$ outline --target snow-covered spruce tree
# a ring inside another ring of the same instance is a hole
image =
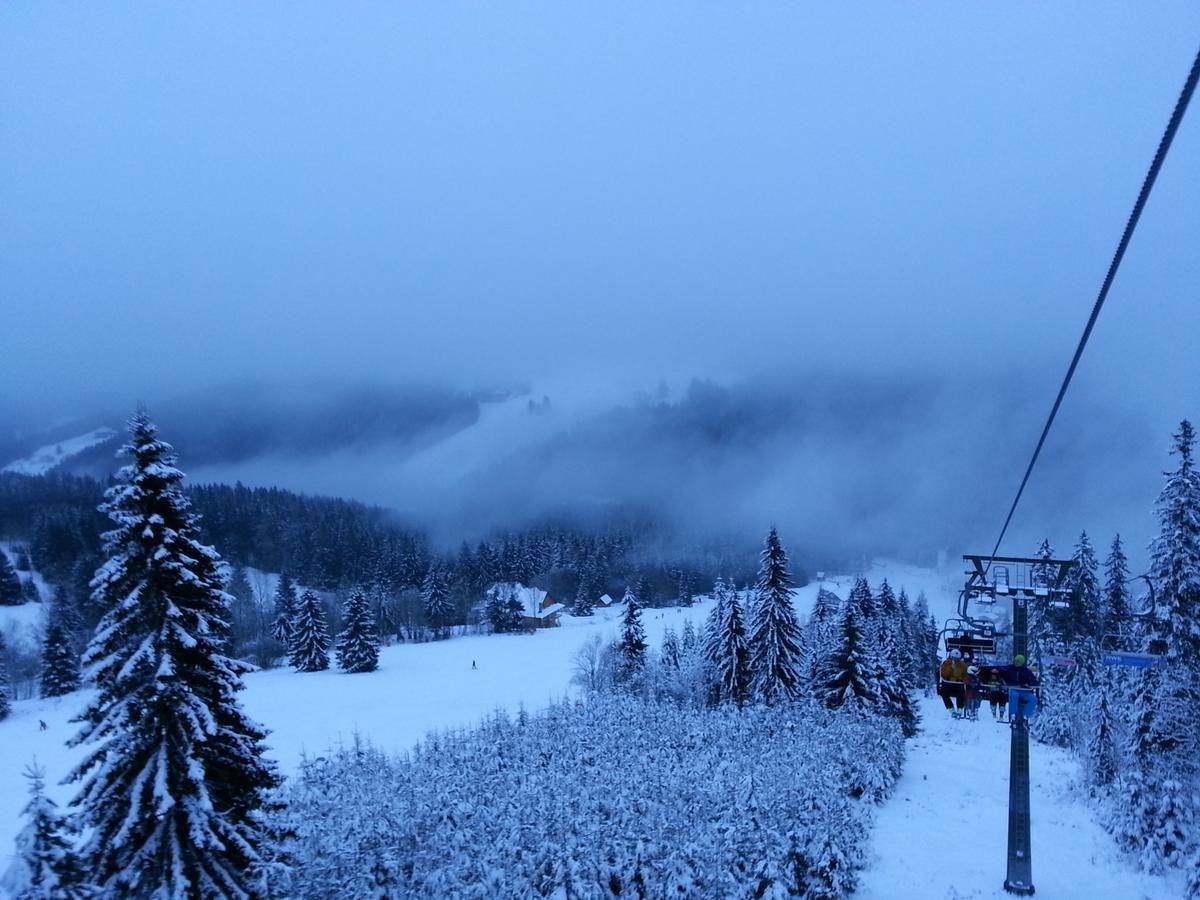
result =
[[[6,643],[3,633],[0,631],[0,722],[9,716],[11,709],[11,690],[6,661]]]
[[[87,837],[80,851],[90,880],[103,895],[166,898],[211,896],[253,898],[262,895],[260,874],[275,852],[273,836],[260,817],[268,793],[280,783],[272,765],[262,757],[265,731],[246,717],[235,697],[250,666],[226,657],[228,596],[224,590],[226,568],[215,550],[198,541],[198,520],[184,497],[172,447],[160,440],[150,418],[141,411],[129,422],[130,439],[121,452],[132,460],[119,471],[100,508],[117,526],[103,535],[106,560],[92,580],[94,602],[106,609],[83,659],[98,696],[80,716],[81,730],[71,743],[92,745],[90,751],[69,778],[82,784],[72,803]]]
[[[43,643],[40,682],[40,692],[42,697],[51,697],[62,696],[78,689],[80,682],[80,669],[79,660],[69,636],[63,624],[57,617],[53,617],[48,627]]]
[[[427,624],[431,630],[435,639],[443,639],[449,637],[450,624],[455,610],[449,596],[449,586],[446,572],[438,565],[434,565],[430,569],[422,585],[421,595],[423,608]]]
[[[671,626],[665,626],[659,657],[665,667],[678,669],[680,662],[680,645],[678,636]]]
[[[637,579],[634,589],[634,594],[640,607],[643,609],[653,608],[656,604],[656,598],[653,586],[649,579],[644,574]]]
[[[1090,728],[1085,737],[1086,742],[1083,751],[1083,760],[1089,788],[1094,798],[1108,794],[1119,772],[1120,762],[1117,728],[1118,724],[1112,710],[1110,697],[1114,693],[1111,677],[1101,671],[1099,682],[1093,686],[1097,694],[1094,711],[1088,721]]]
[[[747,698],[749,678],[748,671],[748,653],[743,615],[737,592],[725,588],[722,582],[722,590],[712,617],[706,628],[704,654],[710,666],[713,680],[712,699],[714,703],[735,703],[740,707]]]
[[[913,737],[918,733],[920,722],[918,710],[912,699],[912,686],[909,678],[907,649],[902,645],[903,635],[898,626],[901,620],[897,616],[891,625],[885,622],[880,632],[878,657],[883,663],[878,672],[878,689],[881,702],[880,711],[882,715],[897,720],[905,737]]]
[[[804,642],[807,658],[806,668],[807,680],[811,683],[815,676],[817,667],[832,643],[839,619],[842,602],[838,596],[822,586],[818,591],[812,611],[804,628]]]
[[[1151,576],[1157,588],[1158,602],[1149,637],[1166,647],[1166,666],[1150,669],[1135,680],[1128,751],[1129,766],[1119,781],[1116,833],[1121,844],[1139,853],[1144,866],[1152,870],[1183,864],[1198,843],[1196,829],[1200,824],[1195,806],[1200,748],[1194,714],[1200,699],[1200,512],[1200,481],[1192,457],[1195,436],[1191,424],[1185,420],[1175,435],[1172,453],[1180,458],[1178,468],[1166,475],[1166,483],[1156,503],[1161,528],[1151,547]]]
[[[343,621],[345,628],[337,637],[337,659],[339,668],[349,673],[362,673],[375,671],[378,666],[378,637],[366,594],[361,590],[355,590],[350,595],[343,608]]]
[[[1137,856],[1144,869],[1160,873],[1165,867],[1182,865],[1194,842],[1194,789],[1186,773],[1191,760],[1182,760],[1180,749],[1194,733],[1194,720],[1171,707],[1171,676],[1159,666],[1145,671],[1134,684],[1125,768],[1119,776],[1110,824],[1118,845]]]
[[[765,541],[755,599],[751,612],[747,638],[749,691],[754,700],[768,705],[795,699],[802,689],[803,673],[802,633],[791,599],[791,580],[787,566],[787,557],[776,530],[772,526]]]
[[[505,633],[509,631],[509,621],[506,609],[507,598],[504,590],[499,585],[495,585],[487,591],[484,609],[484,617],[489,624],[493,633]]]
[[[1178,697],[1195,708],[1200,705],[1200,474],[1196,470],[1193,458],[1195,434],[1191,424],[1184,420],[1174,437],[1175,445],[1171,453],[1179,457],[1179,467],[1167,476],[1167,481],[1156,503],[1160,526],[1159,533],[1150,546],[1152,560],[1150,574],[1157,591],[1157,614],[1152,636],[1165,644],[1167,662],[1179,691]]]
[[[1102,634],[1122,635],[1126,629],[1126,618],[1131,611],[1129,584],[1130,578],[1127,559],[1124,552],[1119,533],[1114,538],[1104,563],[1105,571],[1105,578],[1099,615]]]
[[[323,671],[329,668],[328,652],[330,645],[329,629],[322,604],[316,594],[310,590],[304,590],[298,601],[297,611],[292,623],[292,650],[290,656],[291,665],[303,672]]]
[[[870,646],[874,647],[880,623],[879,618],[879,609],[866,578],[859,575],[847,596],[847,603],[854,607],[857,621],[864,637],[864,641]]]
[[[884,578],[876,595],[877,606],[881,620],[887,623],[892,623],[898,618],[900,610],[898,599],[886,578]]]
[[[1091,717],[1095,712],[1095,693],[1101,654],[1098,616],[1101,604],[1101,589],[1098,571],[1099,567],[1090,539],[1084,530],[1075,546],[1072,556],[1075,565],[1068,571],[1065,586],[1069,592],[1068,599],[1069,607],[1062,619],[1059,632],[1066,655],[1075,660],[1075,665],[1056,669],[1051,676],[1052,696],[1046,710],[1050,718],[1063,720],[1057,727],[1067,746],[1080,750],[1086,743],[1092,727]]]
[[[680,570],[678,577],[678,581],[677,606],[686,608],[692,606],[694,602],[694,598],[692,585],[693,583],[691,574],[685,570]]]
[[[583,617],[594,615],[595,602],[599,589],[600,580],[598,566],[595,555],[589,555],[584,561],[580,569],[579,580],[572,608],[572,615]]]
[[[508,590],[504,608],[505,610],[506,632],[519,633],[524,627],[525,610],[515,586],[510,586]]]
[[[297,611],[297,602],[296,589],[287,572],[281,574],[274,595],[274,615],[271,628],[272,637],[279,642],[289,655],[292,651],[292,624]]]
[[[639,600],[631,589],[627,588],[623,599],[625,610],[622,622],[619,648],[621,659],[619,677],[622,682],[635,686],[640,686],[640,680],[646,664],[646,651],[647,647]]]
[[[905,590],[901,589],[898,599],[901,608],[902,626],[901,633],[905,657],[906,675],[911,691],[924,691],[927,685],[925,643],[926,645],[925,625],[922,617],[917,614],[912,605]]]
[[[98,896],[87,881],[82,863],[74,848],[76,835],[67,817],[59,813],[57,806],[45,793],[44,770],[32,764],[23,772],[30,784],[30,799],[23,811],[27,823],[16,838],[16,850],[12,864],[0,882],[14,900],[77,900]]]
[[[0,548],[0,605],[18,605],[24,602],[21,582],[10,562],[4,550]]]
[[[862,716],[874,716],[879,712],[881,701],[872,661],[873,655],[865,645],[865,634],[859,623],[859,607],[848,600],[843,606],[834,638],[817,668],[811,694],[821,703],[830,709],[844,709]]]

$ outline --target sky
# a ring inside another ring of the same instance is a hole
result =
[[[823,4],[631,3],[287,3],[152,5],[11,2],[0,5],[0,305],[5,326],[0,363],[0,413],[58,415],[220,390],[237,379],[398,382],[431,379],[462,386],[529,384],[541,391],[612,397],[695,376],[742,384],[766,374],[820,370],[888,380],[914,375],[982,387],[968,417],[1019,407],[1030,416],[1010,424],[1014,440],[1031,447],[1200,40],[1200,7],[1192,3]],[[1089,414],[1117,416],[1153,430],[1159,453],[1177,419],[1200,412],[1194,361],[1200,326],[1200,109],[1184,123],[1077,377]]]

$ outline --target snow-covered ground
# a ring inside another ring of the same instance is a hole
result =
[[[248,675],[244,701],[251,715],[271,729],[270,750],[285,775],[295,772],[303,754],[316,754],[357,732],[387,750],[405,750],[432,729],[470,725],[497,707],[538,709],[567,692],[574,654],[592,635],[615,639],[623,607],[613,607],[586,619],[563,618],[564,626],[530,635],[464,636],[441,642],[384,647],[377,673],[350,675],[335,671],[301,674],[285,668]],[[1000,898],[1004,862],[1007,790],[1007,729],[986,720],[973,724],[946,721],[936,700],[925,708],[926,730],[913,742],[906,771],[894,798],[881,812],[862,895],[867,900]],[[1170,882],[1138,874],[1125,863],[1074,793],[1075,763],[1063,752],[1033,747],[1034,872],[1039,897],[1153,900],[1179,895]],[[6,867],[26,791],[20,771],[33,758],[48,769],[51,796],[65,804],[75,787],[55,784],[82,755],[63,744],[77,729],[69,721],[92,696],[86,691],[62,698],[16,702],[12,716],[0,725],[0,867]],[[868,576],[875,587],[883,577],[914,600],[923,590],[938,621],[952,614],[961,580],[957,567],[941,572],[891,562],[875,564]],[[700,626],[713,606],[706,597],[689,609],[648,610],[644,619],[649,643],[657,647],[667,626],[679,630],[687,619]],[[271,596],[275,576],[253,571],[251,584],[262,597]],[[821,584],[815,582],[795,592],[798,609],[807,612]],[[830,576],[822,584],[843,597],[853,577]],[[5,616],[41,614],[41,603],[6,609]]]
[[[924,729],[910,744],[905,770],[893,796],[878,815],[868,866],[857,896],[864,900],[899,900],[927,898],[942,900],[1000,900],[1011,896],[1002,889],[1006,867],[1009,746],[1010,727],[992,720],[985,704],[978,722],[953,721],[935,696],[923,703]],[[1031,743],[1031,809],[1033,881],[1037,897],[1052,900],[1169,900],[1183,896],[1183,886],[1177,872],[1167,879],[1140,873],[1116,848],[1110,836],[1099,825],[1082,789],[1078,764],[1066,751]]]
[[[388,750],[407,750],[432,729],[472,725],[497,707],[538,709],[567,693],[574,654],[594,633],[607,640],[617,637],[622,606],[600,610],[590,619],[563,618],[562,628],[542,630],[533,635],[475,635],[422,644],[404,644],[381,649],[379,671],[351,676],[341,672],[299,673],[285,668],[250,674],[242,698],[251,716],[271,729],[270,752],[286,775],[295,772],[303,754],[318,755],[337,741],[349,739],[356,732]],[[64,697],[15,702],[12,715],[0,725],[0,871],[7,867],[26,794],[22,770],[34,758],[47,769],[49,795],[61,804],[68,802],[76,787],[56,784],[82,756],[81,749],[63,746],[78,729],[70,721],[93,696],[89,690]],[[687,618],[699,626],[712,608],[712,600],[703,600],[689,609],[648,610],[644,618],[650,645],[658,645],[668,624],[678,630]],[[13,619],[17,611],[41,613],[42,603],[4,610]],[[265,578],[254,587],[268,592],[274,584]]]
[[[34,476],[45,474],[70,458],[112,438],[117,434],[112,428],[102,427],[75,437],[39,448],[27,457],[9,462],[1,471]]]

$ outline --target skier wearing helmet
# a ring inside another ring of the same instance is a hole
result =
[[[942,663],[939,672],[938,694],[942,699],[947,710],[951,711],[952,718],[959,718],[962,713],[964,697],[964,683],[967,667],[958,649],[953,649]]]

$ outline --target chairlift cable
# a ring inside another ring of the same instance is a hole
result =
[[[1152,189],[1200,78],[1200,52],[1198,52],[1158,147],[1110,264],[1102,285],[1072,359],[991,554],[996,555],[1014,515],[1038,458],[1049,433],[1119,268]]]

